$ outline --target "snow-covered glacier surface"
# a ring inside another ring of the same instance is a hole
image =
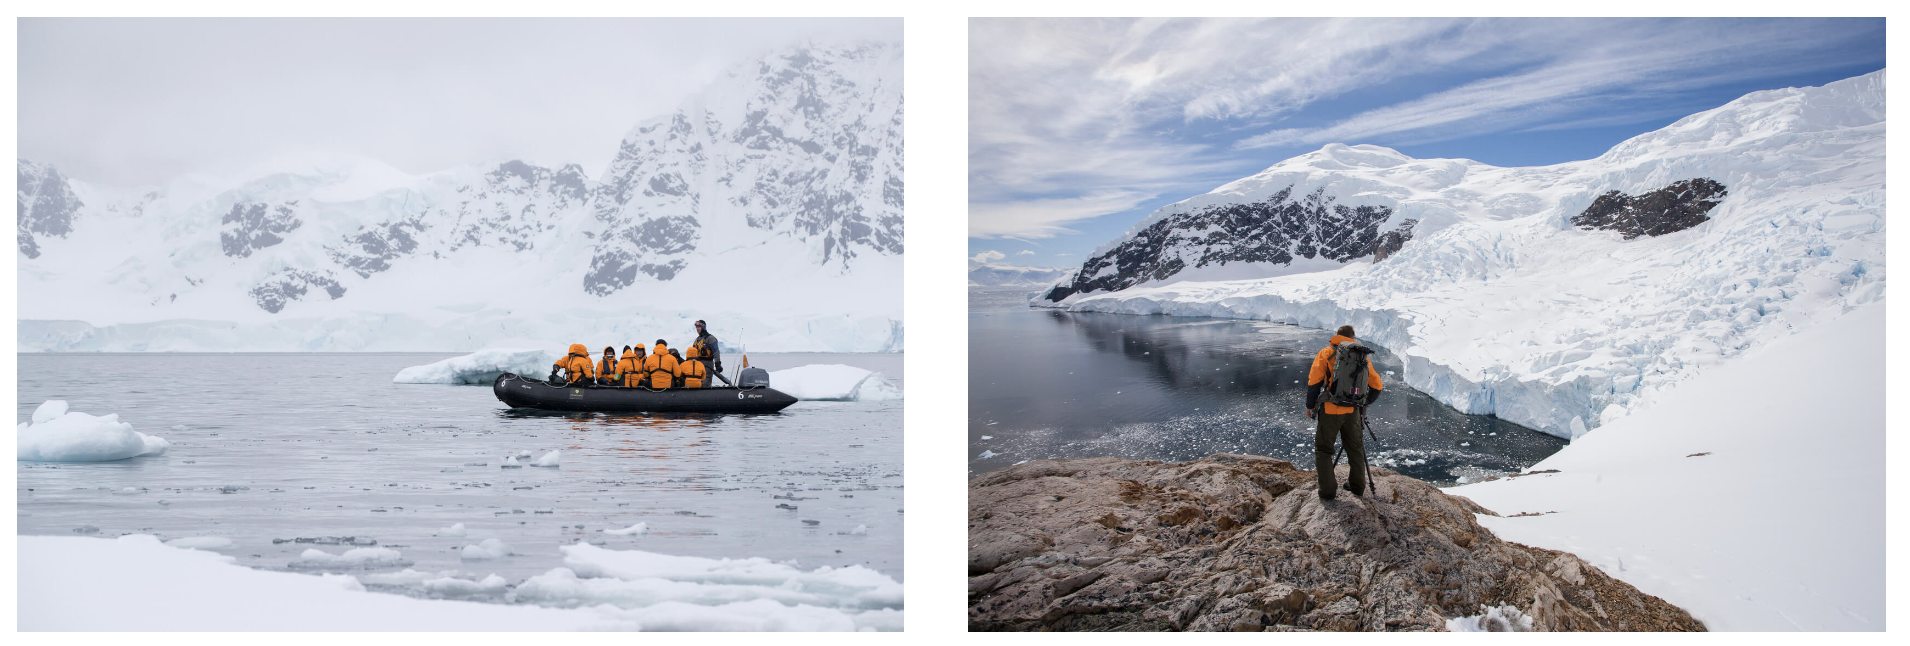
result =
[[[579,338],[655,339],[680,337],[702,318],[731,350],[791,352],[898,352],[902,350],[902,62],[900,44],[816,45],[775,52],[724,73],[673,113],[642,121],[629,131],[604,172],[592,178],[577,164],[546,165],[506,159],[413,176],[372,159],[319,159],[256,178],[185,177],[160,187],[98,186],[31,160],[18,160],[18,346],[25,351],[356,351],[468,352],[491,346],[562,347]]]
[[[1596,159],[1542,167],[1504,168],[1456,159],[1417,160],[1383,147],[1331,145],[1163,209],[1096,253],[1097,258],[1030,303],[1090,311],[1261,319],[1329,329],[1344,324],[1405,358],[1407,383],[1462,411],[1498,417],[1567,438],[1654,405],[1661,390],[1766,343],[1801,331],[1883,298],[1885,272],[1884,71],[1820,86],[1757,92],[1622,143]],[[1643,205],[1662,195],[1670,215],[1700,199],[1689,188],[1700,178],[1721,184],[1725,192],[1694,226],[1653,236],[1584,228],[1573,222],[1615,203]],[[1245,239],[1212,234],[1227,226],[1260,233]]]

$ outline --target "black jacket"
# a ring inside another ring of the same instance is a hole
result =
[[[705,331],[695,339],[693,343],[701,345],[704,351],[703,357],[714,372],[722,372],[719,343],[716,337]]]

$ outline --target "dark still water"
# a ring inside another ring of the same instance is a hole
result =
[[[779,413],[762,415],[674,415],[528,414],[513,412],[495,399],[489,387],[392,384],[396,371],[453,356],[438,354],[20,354],[17,421],[26,423],[43,400],[65,399],[74,411],[95,415],[117,414],[139,431],[173,443],[166,455],[103,463],[17,463],[18,533],[49,535],[151,533],[165,539],[205,536],[228,538],[234,546],[219,550],[254,568],[289,569],[306,548],[340,553],[352,546],[290,540],[350,536],[396,550],[415,570],[497,574],[515,582],[563,565],[558,546],[583,540],[614,549],[717,558],[762,557],[812,567],[860,565],[902,580],[903,511],[902,402],[801,402]],[[902,355],[753,355],[752,363],[774,371],[809,364],[851,364],[901,379]],[[534,457],[561,449],[561,467],[504,468],[504,458],[528,451]],[[511,556],[480,560],[461,557],[461,548],[492,538],[509,545]],[[647,534],[605,534],[644,522]],[[465,525],[465,536],[439,535],[454,523]]]
[[[1033,459],[1110,456],[1183,462],[1220,452],[1266,455],[1311,470],[1314,421],[1305,416],[1305,381],[1313,356],[1333,335],[1328,331],[1258,321],[1067,312],[1027,308],[1021,291],[970,291],[969,471],[974,475]],[[1401,360],[1382,348],[1374,359],[1387,391],[1369,411],[1369,422],[1379,441],[1368,440],[1368,453],[1374,464],[1438,484],[1520,470],[1563,448],[1565,441],[1494,417],[1466,415],[1404,385]]]

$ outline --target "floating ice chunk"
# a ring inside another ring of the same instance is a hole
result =
[[[422,384],[489,385],[505,372],[539,378],[548,372],[557,355],[556,351],[501,348],[493,348],[420,366],[409,367],[399,371],[393,379],[393,383]]]
[[[1533,630],[1533,620],[1515,607],[1508,605],[1490,607],[1480,606],[1485,612],[1479,615],[1450,619],[1446,622],[1449,632],[1529,632]]]
[[[532,452],[528,450],[521,450],[513,457],[522,458],[528,458],[532,457]]]
[[[537,458],[532,464],[532,466],[543,467],[556,467],[560,466],[560,450],[553,450]]]
[[[621,535],[642,535],[647,533],[647,523],[640,522],[630,527],[621,529],[607,529],[601,530],[604,534]]]
[[[991,436],[982,436],[980,439],[984,441],[991,440],[994,438]]]
[[[821,401],[886,401],[903,399],[902,390],[879,373],[841,364],[813,364],[770,373],[770,387],[802,400]]]
[[[978,455],[978,459],[989,459],[995,457],[1000,454],[995,453],[990,450],[984,450],[984,452]]]
[[[47,400],[36,409],[32,417],[32,424],[39,424],[44,423],[65,415],[68,411],[68,403],[63,400]]]
[[[499,539],[492,538],[483,540],[479,545],[467,545],[462,548],[460,558],[468,560],[483,560],[503,558],[511,554],[510,547]]]
[[[502,468],[521,468],[523,465],[517,461],[516,456],[506,456],[500,466]]]
[[[475,581],[452,577],[437,578],[424,581],[419,585],[427,591],[447,596],[463,596],[492,593],[503,591],[507,585],[507,580],[495,574],[490,574],[481,581]]]
[[[18,426],[17,461],[98,462],[120,460],[136,457],[163,455],[171,445],[164,439],[139,433],[129,424],[120,422],[116,414],[99,417],[68,410],[65,401],[49,400],[36,409],[32,423]]]
[[[228,537],[198,536],[196,537],[185,537],[165,541],[165,544],[174,547],[192,549],[211,550],[226,549],[232,547],[233,543]]]
[[[859,524],[849,532],[852,535],[866,535],[868,532],[868,528],[864,525]]]
[[[668,555],[641,551],[608,550],[584,543],[562,546],[565,566],[530,578],[516,588],[518,600],[564,607],[588,607],[607,603],[621,608],[659,610],[666,607],[709,610],[756,603],[766,611],[781,613],[807,608],[811,616],[846,616],[861,612],[903,608],[903,588],[897,580],[859,565],[842,568],[822,567],[809,571],[763,558],[719,559]],[[645,630],[663,629],[645,620]]]
[[[336,555],[315,548],[305,550],[298,558],[288,565],[293,568],[354,567],[371,566],[404,565],[408,563],[397,550],[378,547],[352,549]]]
[[[457,523],[449,527],[440,528],[433,535],[443,537],[465,537],[467,533],[466,526],[462,523]]]
[[[426,581],[454,576],[456,571],[446,571],[434,573],[428,572],[421,572],[407,568],[399,572],[391,573],[372,573],[366,574],[360,578],[365,583],[384,585],[398,585],[414,587],[422,587]]]

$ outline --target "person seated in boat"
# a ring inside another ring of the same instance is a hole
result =
[[[572,344],[569,348],[567,355],[554,362],[553,368],[549,381],[555,382],[559,380],[559,369],[565,372],[564,381],[571,384],[576,384],[586,379],[593,378],[592,364],[587,347],[582,344]]]
[[[685,388],[704,388],[708,378],[708,369],[700,359],[702,351],[694,345],[685,350],[686,359],[680,362],[677,372],[682,381],[681,385]]]
[[[666,389],[672,387],[678,365],[678,361],[662,339],[658,339],[653,347],[653,351],[644,361],[644,370],[649,378],[648,386],[653,389]]]
[[[599,385],[611,386],[616,384],[615,378],[617,371],[618,358],[613,346],[605,346],[602,357],[594,367]]]
[[[641,379],[644,347],[641,343],[634,346],[625,346],[624,351],[618,362],[616,377],[616,384],[622,387],[636,387]]]

